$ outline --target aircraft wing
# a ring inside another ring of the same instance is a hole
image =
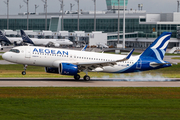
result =
[[[91,62],[77,63],[72,63],[78,65],[78,68],[81,70],[86,70],[84,69],[92,70],[98,67],[102,67],[100,68],[107,66],[113,66],[117,64],[117,62],[120,62],[128,60],[131,56],[134,51],[134,49],[132,50],[131,51],[125,58],[114,61],[100,62],[98,62],[94,63],[96,62]]]

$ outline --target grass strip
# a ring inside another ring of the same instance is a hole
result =
[[[175,59],[180,60],[180,57],[174,57],[170,59]]]
[[[175,54],[171,53],[173,54],[169,53],[165,53],[166,56],[180,56],[180,54]]]
[[[155,119],[176,120],[180,120],[180,88],[53,88],[0,88],[0,119],[11,119],[15,120],[24,119],[22,120],[30,119],[47,120],[51,119],[72,120],[82,120],[86,119],[97,120],[110,120],[108,119],[118,120],[120,119],[127,120],[131,119],[136,120],[144,119],[149,120]]]
[[[0,60],[4,60],[1,55],[0,56]]]

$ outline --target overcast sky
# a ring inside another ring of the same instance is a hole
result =
[[[177,0],[129,0],[128,3],[128,9],[138,9],[138,4],[141,3],[143,4],[143,10],[146,10],[148,14],[149,13],[171,13],[177,11]],[[9,0],[10,1],[9,3],[10,7],[9,12],[11,14],[17,14],[20,12],[25,12],[27,11],[27,7],[23,0]],[[29,0],[29,10],[30,12],[34,12],[35,10],[35,4],[39,5],[39,7],[37,10],[38,13],[42,13],[44,10],[44,3],[41,1],[43,0]],[[60,10],[60,4],[59,0],[47,0],[48,2],[48,12],[59,12]],[[90,10],[94,10],[94,4],[92,0],[80,0],[80,9],[84,10],[85,11]],[[77,3],[74,1],[76,0],[64,0],[64,5],[65,3],[64,9],[66,10],[70,10],[70,3],[72,3],[76,5],[73,7],[73,10],[77,10]],[[6,15],[7,11],[6,5],[4,2],[4,1],[8,1],[6,0],[0,0],[0,15]],[[97,10],[106,10],[106,0],[96,0],[97,2]],[[23,5],[23,8],[20,9],[19,5]]]

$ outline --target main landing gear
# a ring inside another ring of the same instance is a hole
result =
[[[22,71],[22,75],[26,75],[26,70],[28,65],[24,65],[24,71]]]
[[[80,75],[78,74],[73,76],[75,77],[74,78],[76,81],[80,80]]]
[[[84,81],[89,81],[90,80],[90,76],[86,75],[88,74],[87,70],[82,71],[86,73],[87,74],[83,77]],[[76,75],[74,75],[74,79],[76,80],[80,80],[80,75],[78,74]]]
[[[90,79],[91,78],[87,75],[85,75],[84,78],[85,81],[89,81]]]
[[[77,81],[80,80],[80,75],[78,74],[76,75],[74,75],[74,79]],[[91,78],[87,75],[86,75],[83,77],[84,81],[89,81],[90,79]]]

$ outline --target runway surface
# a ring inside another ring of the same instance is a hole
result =
[[[1,78],[0,81],[0,87],[180,87],[180,78],[178,79],[169,79],[171,78],[163,79],[155,79],[147,81],[140,81],[136,80],[132,81],[128,81],[125,79],[118,79],[114,78],[110,79],[93,79],[90,81],[85,81],[81,80],[79,81],[75,81],[72,79],[56,79],[48,78],[50,79],[40,78],[36,78],[32,79],[32,78],[27,79],[19,78],[9,78],[5,79]]]

